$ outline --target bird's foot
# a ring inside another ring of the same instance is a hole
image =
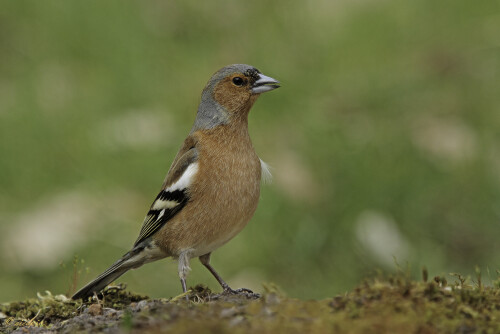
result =
[[[230,295],[243,296],[249,299],[257,299],[261,297],[261,295],[257,293],[255,293],[251,290],[250,289],[242,288],[235,290],[232,289],[228,286],[223,289],[223,291],[221,295],[229,296]]]

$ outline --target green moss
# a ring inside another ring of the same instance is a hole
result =
[[[12,319],[18,319],[17,327],[4,324],[6,331],[21,327],[34,326],[28,322],[36,316],[38,323],[56,330],[68,331],[113,328],[126,332],[137,330],[142,332],[209,333],[375,333],[500,333],[500,291],[497,280],[491,287],[480,283],[479,272],[475,282],[456,274],[451,276],[450,283],[444,276],[429,280],[425,269],[422,281],[413,281],[404,272],[386,277],[381,275],[365,280],[352,291],[342,295],[321,300],[301,300],[287,297],[274,286],[266,286],[266,293],[258,300],[247,299],[243,296],[229,296],[213,294],[208,287],[200,285],[191,288],[188,302],[182,297],[169,300],[150,300],[143,296],[133,294],[120,287],[113,287],[106,290],[99,304],[84,304],[49,294],[43,296],[39,295],[38,299],[1,305],[0,311]],[[88,312],[94,305],[98,312]]]
[[[70,319],[80,314],[84,305],[81,300],[72,300],[63,295],[54,295],[49,291],[44,295],[37,293],[37,299],[29,299],[24,301],[1,304],[0,311],[5,316],[2,320],[2,327],[11,330],[21,327],[51,327],[51,325]],[[149,297],[134,294],[125,290],[123,285],[108,287],[101,295],[102,298],[100,302],[103,308],[111,308],[121,310],[128,306],[133,302],[137,302],[148,298]]]
[[[2,326],[12,329],[28,326],[45,327],[56,321],[64,319],[68,319],[78,314],[78,307],[81,306],[81,302],[73,301],[62,295],[53,296],[48,290],[45,295],[38,294],[38,299],[30,299],[18,302],[14,302],[0,305],[0,311],[6,316],[3,320]]]
[[[119,284],[121,285],[113,286],[109,287],[103,291],[102,297],[102,301],[103,307],[111,308],[121,310],[128,306],[132,303],[141,301],[142,300],[149,299],[149,297],[147,296],[136,294],[125,290],[125,284]]]

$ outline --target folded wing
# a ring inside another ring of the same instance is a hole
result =
[[[134,244],[136,246],[154,234],[179,212],[182,210],[189,200],[189,188],[197,174],[198,170],[198,150],[193,146],[179,157],[175,159],[174,163],[168,173],[163,188],[153,202],[143,223],[139,236]]]

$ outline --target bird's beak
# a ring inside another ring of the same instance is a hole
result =
[[[251,90],[253,94],[259,94],[265,92],[270,91],[279,87],[280,87],[279,82],[277,80],[259,73],[258,78],[253,85]]]

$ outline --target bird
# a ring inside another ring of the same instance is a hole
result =
[[[281,82],[263,74],[253,66],[242,64],[233,64],[224,67],[213,74],[203,90],[194,123],[173,161],[165,178],[160,191],[154,200],[144,220],[138,237],[130,250],[101,274],[74,294],[71,299],[86,299],[97,294],[109,284],[129,270],[138,268],[144,264],[166,258],[172,258],[178,261],[178,273],[183,292],[187,298],[186,279],[190,270],[190,260],[197,257],[221,285],[224,294],[254,293],[247,289],[232,290],[210,263],[211,254],[242,231],[254,214],[259,200],[261,180],[270,176],[269,168],[257,155],[251,141],[248,128],[248,114],[260,94],[279,88]]]

